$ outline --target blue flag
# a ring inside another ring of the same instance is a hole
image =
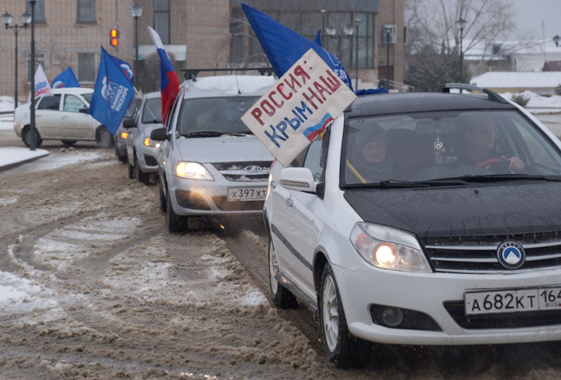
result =
[[[81,87],[70,66],[63,71],[56,77],[54,79],[52,83],[51,88],[56,89],[56,88],[75,87]]]
[[[125,75],[130,81],[133,85],[134,87],[134,81],[133,72],[131,67],[130,64],[114,56],[110,55],[109,55],[114,62],[118,65]]]
[[[321,47],[322,46],[321,35],[321,31],[323,30],[319,29],[316,35],[314,42],[315,43]]]
[[[105,126],[112,135],[116,132],[134,95],[134,89],[130,81],[110,54],[107,53],[103,47],[101,47],[101,59],[93,94],[88,113]]]
[[[280,77],[299,59],[310,49],[314,50],[352,91],[353,89],[349,76],[338,58],[334,55],[323,48],[315,42],[311,41],[266,15],[242,3],[241,5],[243,9],[277,76]]]

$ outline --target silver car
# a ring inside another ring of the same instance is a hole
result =
[[[158,169],[157,162],[157,156],[160,143],[150,139],[150,134],[152,130],[163,127],[161,120],[162,116],[161,107],[161,93],[159,92],[151,92],[143,95],[138,111],[135,114],[134,119],[128,119],[124,120],[123,125],[124,130],[128,132],[125,144],[126,148],[128,175],[129,178],[134,178],[143,183],[148,183],[151,174],[157,173]]]
[[[201,78],[184,82],[166,121],[166,128],[153,130],[151,138],[162,142],[158,158],[159,176],[160,208],[167,212],[168,232],[176,232],[186,225],[187,218],[193,216],[214,216],[225,217],[237,215],[261,215],[266,194],[269,170],[274,157],[254,135],[249,131],[240,118],[274,82],[273,77],[245,76],[218,76]]]
[[[119,161],[125,162],[127,161],[126,140],[128,135],[128,131],[123,127],[123,123],[122,121],[114,136],[115,153]],[[135,96],[132,100],[125,114],[124,119],[133,118],[137,107],[140,102],[140,96]]]

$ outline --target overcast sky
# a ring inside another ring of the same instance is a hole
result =
[[[520,23],[520,31],[533,30],[536,37],[549,39],[556,35],[561,35],[561,0],[510,0],[517,10],[519,23]],[[544,23],[544,29],[542,29],[542,19]]]

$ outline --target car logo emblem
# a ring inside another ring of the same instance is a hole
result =
[[[505,268],[510,269],[516,269],[521,267],[524,263],[526,259],[526,255],[523,247],[518,243],[511,241],[502,243],[497,249],[497,256],[499,261]]]
[[[261,166],[255,165],[245,166],[244,170],[249,173],[257,173],[262,171],[263,170]]]

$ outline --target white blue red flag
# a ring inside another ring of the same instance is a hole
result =
[[[166,122],[167,115],[179,91],[179,82],[177,74],[174,69],[170,59],[158,34],[154,29],[148,26],[148,30],[159,55],[160,61],[161,81],[161,86],[162,124]]]
[[[101,59],[93,94],[88,113],[106,127],[111,134],[115,134],[134,95],[134,89],[129,79],[124,73],[119,65],[115,63],[112,56],[101,46]]]
[[[318,43],[311,41],[294,31],[278,22],[272,18],[254,9],[243,3],[241,5],[249,22],[253,29],[277,76],[280,77],[292,67],[294,63],[300,59],[309,49],[313,49],[348,87],[353,90],[350,78],[340,61],[336,56],[326,50]]]
[[[54,89],[62,88],[77,87],[81,87],[79,83],[70,66],[60,73],[53,81],[51,87]]]
[[[48,80],[46,75],[41,65],[39,63],[34,77],[35,81],[34,96],[36,98],[41,96],[48,95],[52,94],[51,87]]]

